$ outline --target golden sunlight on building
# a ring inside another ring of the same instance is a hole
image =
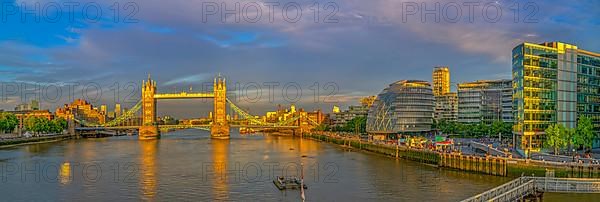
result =
[[[55,116],[67,120],[71,120],[75,118],[89,122],[103,124],[106,122],[106,115],[100,110],[96,109],[88,102],[82,99],[78,99],[69,104],[65,104],[64,107],[56,109]]]
[[[334,105],[332,111],[334,113],[340,113],[340,110],[339,106]]]
[[[439,96],[444,95],[450,92],[450,72],[449,68],[444,66],[439,66],[441,67],[435,67],[432,75],[433,83],[433,90],[434,96]]]

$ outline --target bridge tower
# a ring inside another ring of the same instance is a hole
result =
[[[214,79],[213,92],[214,90],[214,104],[213,119],[211,125],[211,137],[219,139],[228,139],[230,130],[228,120],[227,121],[226,104],[227,100],[226,93],[226,82],[225,78],[220,75]]]
[[[143,140],[148,139],[157,139],[160,135],[158,128],[156,124],[156,100],[154,96],[156,92],[156,86],[157,86],[156,82],[151,79],[150,75],[148,75],[148,81],[143,81],[142,88],[142,124],[139,130],[139,139]]]

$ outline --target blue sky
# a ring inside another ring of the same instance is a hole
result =
[[[25,91],[36,91],[35,84],[50,89],[45,94],[56,94],[56,86],[63,88],[63,100],[52,102],[42,99],[43,107],[53,109],[69,100],[65,92],[68,87],[79,83],[75,91],[102,93],[94,104],[122,102],[125,96],[134,101],[140,92],[130,92],[130,84],[138,85],[149,73],[159,82],[159,91],[168,92],[192,88],[197,91],[219,73],[227,76],[231,88],[243,89],[248,98],[262,97],[256,103],[251,99],[239,99],[240,105],[260,113],[278,104],[287,105],[291,102],[310,110],[319,108],[329,110],[333,104],[345,106],[356,103],[358,97],[377,94],[391,82],[404,79],[416,79],[429,80],[432,68],[439,65],[450,66],[453,83],[484,79],[510,78],[510,50],[516,45],[525,41],[540,43],[547,41],[561,41],[575,44],[586,50],[600,52],[600,42],[597,37],[600,32],[600,4],[593,0],[560,1],[556,0],[536,1],[507,0],[491,1],[452,1],[462,5],[466,2],[480,2],[471,23],[466,15],[467,7],[462,7],[462,17],[455,22],[448,21],[455,13],[450,11],[437,22],[430,15],[422,22],[420,14],[403,16],[407,1],[385,0],[355,0],[335,1],[331,6],[319,1],[319,21],[315,23],[315,1],[196,1],[180,0],[164,1],[156,0],[126,1],[73,1],[1,0],[0,37],[0,82],[5,83],[24,83],[30,85]],[[198,104],[193,101],[160,102],[161,113],[189,117],[208,112],[210,104]],[[7,93],[4,86],[0,108],[9,109],[24,98],[21,94]],[[206,15],[207,3],[230,9],[241,3],[236,15],[225,15],[224,22],[220,10],[213,15]],[[286,84],[299,85],[302,89],[301,100],[287,99],[283,89]],[[488,4],[502,9],[502,15],[497,22],[485,21],[496,14],[488,10],[488,19],[482,14],[482,7]],[[297,22],[292,20],[294,12],[289,12],[286,19],[282,8],[286,5],[299,5],[302,9],[302,15]],[[448,5],[448,1],[419,0],[407,2],[422,6]],[[265,2],[278,2],[271,19]],[[33,9],[38,1],[41,8],[32,12],[40,16],[39,22],[25,10]],[[280,83],[274,89],[273,99],[269,100],[269,83]],[[251,5],[258,5],[262,11],[260,20],[252,21],[258,10]],[[72,12],[63,5],[78,2],[78,6]],[[320,89],[317,103],[314,97],[316,82]],[[119,4],[119,16],[115,21],[114,4]],[[519,22],[514,21],[515,9],[519,14]],[[97,8],[102,9],[102,15],[97,16]],[[258,91],[254,84],[259,84],[263,90]],[[120,90],[115,97],[116,82]],[[60,19],[53,22],[52,18],[59,15]],[[53,5],[62,6],[58,11]],[[334,11],[333,18],[326,18]],[[531,13],[530,21],[524,22]]]

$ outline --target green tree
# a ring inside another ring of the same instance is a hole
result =
[[[35,132],[36,130],[37,121],[37,117],[36,117],[30,116],[32,117],[27,117],[24,121],[24,128],[26,131]]]
[[[319,126],[315,127],[315,129],[313,130],[320,131],[328,131],[330,130],[330,126],[327,124],[320,124]]]
[[[438,122],[435,124],[435,128],[436,128],[440,131],[445,134],[457,134],[461,133],[461,130],[459,130],[459,123],[451,121],[447,121],[443,120]]]
[[[357,132],[356,130],[358,129],[358,132],[362,133],[365,133],[366,131],[366,124],[367,118],[362,116],[358,117],[356,117],[352,119],[349,121],[344,125],[342,130],[346,132]]]
[[[568,139],[566,136],[566,128],[561,124],[552,124],[545,130],[546,136],[546,140],[544,143],[546,147],[550,147],[554,149],[554,154],[559,154],[559,149],[563,148],[567,145]]]
[[[513,133],[513,123],[509,123],[511,122],[507,123],[504,123],[503,134],[505,134],[509,135]]]
[[[497,120],[498,121],[494,121],[491,126],[491,135],[494,136],[498,135],[499,134],[505,134],[505,123]]]
[[[46,118],[38,118],[38,125],[39,127],[38,132],[41,133],[46,133],[50,131],[50,120]]]
[[[568,145],[569,150],[574,147],[576,136],[576,129],[574,128],[565,128],[561,131],[563,131],[563,135],[562,136],[567,143]]]
[[[585,116],[580,116],[577,124],[576,133],[574,139],[574,145],[577,146],[583,146],[585,150],[587,148],[591,149],[593,145],[593,141],[596,136],[593,125],[591,119]]]
[[[24,120],[24,124],[25,130],[32,132],[36,134],[51,132],[53,132],[64,126],[64,124],[62,121],[52,122],[48,119],[44,117],[35,117],[31,116]],[[56,123],[56,127],[54,126]]]
[[[0,132],[7,133],[12,133],[19,123],[18,119],[14,114],[6,112],[1,112],[0,115]]]
[[[67,121],[62,118],[56,118],[51,121],[49,125],[50,125],[50,131],[48,132],[59,133],[63,132],[63,130],[67,129],[68,125]]]

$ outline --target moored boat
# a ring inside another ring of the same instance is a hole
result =
[[[295,177],[281,177],[277,176],[276,179],[273,180],[273,182],[277,188],[281,190],[292,189],[299,189],[303,186],[305,190],[306,189],[308,188],[306,184],[303,184],[299,178]]]

